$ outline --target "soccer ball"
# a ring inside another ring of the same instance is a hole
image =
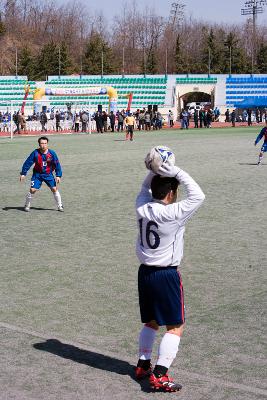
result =
[[[145,164],[147,169],[151,170],[155,173],[157,174],[159,169],[162,165],[164,163],[166,163],[170,165],[175,165],[175,156],[171,149],[165,146],[157,146],[153,148],[152,148],[150,152],[147,155],[145,159]]]

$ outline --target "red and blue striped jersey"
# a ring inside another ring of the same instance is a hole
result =
[[[267,127],[264,127],[261,131],[259,135],[257,137],[255,141],[255,145],[256,144],[264,137],[264,143],[267,143]]]
[[[41,153],[39,149],[35,149],[26,160],[22,166],[21,175],[26,175],[30,168],[34,163],[33,173],[38,173],[47,175],[52,174],[54,170],[57,177],[62,177],[62,171],[60,163],[57,155],[54,151],[49,149],[46,153]]]

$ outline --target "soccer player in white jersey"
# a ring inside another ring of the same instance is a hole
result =
[[[139,300],[141,319],[144,324],[139,335],[139,358],[135,372],[136,379],[141,379],[149,376],[150,385],[152,389],[168,392],[174,392],[179,390],[183,387],[168,376],[168,370],[176,356],[183,331],[185,321],[184,312],[183,286],[179,269],[183,254],[183,237],[186,223],[203,202],[206,197],[199,186],[188,173],[177,167],[163,164],[156,175],[150,172],[143,182],[140,192],[136,200],[136,210],[139,233],[136,246],[137,257],[141,263],[138,274],[138,282]],[[160,343],[157,362],[152,373],[151,356],[154,340],[159,326],[166,326],[166,331]],[[186,199],[177,202],[178,184],[183,184],[186,192]]]

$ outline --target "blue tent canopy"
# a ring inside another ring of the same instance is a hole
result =
[[[261,96],[263,97],[256,97],[258,98],[252,97],[248,97],[242,101],[234,104],[234,107],[237,108],[248,108],[263,107],[267,107],[267,97],[265,96]]]

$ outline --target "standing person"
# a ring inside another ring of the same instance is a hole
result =
[[[206,112],[202,109],[200,109],[199,112],[199,120],[200,124],[199,127],[202,128],[203,128],[205,113]]]
[[[16,134],[16,133],[20,134],[20,127],[19,114],[19,110],[18,112],[14,112],[13,117],[12,116],[13,120],[14,124],[15,122],[16,128],[13,133]]]
[[[256,121],[259,125],[260,121],[260,113],[259,108],[256,108],[255,113]]]
[[[149,111],[146,111],[145,116],[145,130],[151,130],[151,116]]]
[[[120,129],[122,133],[123,132],[124,116],[125,115],[121,112],[119,112],[118,115],[118,123],[117,130],[119,133]]]
[[[207,128],[211,128],[212,121],[213,115],[212,110],[210,109],[208,109],[206,115],[206,126]]]
[[[38,140],[39,148],[33,151],[23,164],[22,169],[20,175],[20,181],[23,182],[27,174],[27,173],[34,163],[33,174],[31,180],[31,187],[29,192],[26,196],[26,200],[24,210],[29,213],[32,199],[36,191],[40,189],[43,182],[49,187],[53,194],[58,208],[58,211],[63,212],[64,210],[62,203],[61,196],[58,190],[58,186],[61,180],[62,175],[62,171],[60,163],[56,153],[52,150],[48,149],[48,137],[40,137]],[[53,172],[55,171],[56,177],[55,179]]]
[[[138,275],[138,282],[139,300],[141,319],[144,324],[139,336],[139,358],[135,372],[136,378],[141,379],[149,376],[150,385],[152,389],[160,389],[166,392],[174,392],[182,389],[181,385],[175,383],[168,375],[168,370],[176,357],[185,322],[183,288],[181,276],[179,271],[183,253],[183,237],[186,223],[200,206],[204,200],[205,196],[198,184],[188,174],[178,167],[164,164],[155,176],[151,171],[143,182],[140,192],[136,200],[136,213],[139,229],[139,234],[136,245],[136,253],[140,263]],[[166,326],[166,331],[160,343],[157,361],[152,374],[151,357],[153,345],[159,326]],[[176,203],[178,184],[184,184],[186,192],[186,198]]]
[[[47,129],[46,127],[47,121],[47,116],[45,112],[43,111],[42,110],[40,117],[41,129],[42,133],[44,130],[46,133]]]
[[[220,111],[217,106],[216,108],[215,106],[214,113],[214,122],[218,122],[219,120],[220,115]]]
[[[264,143],[262,145],[259,155],[258,161],[258,165],[260,165],[262,161],[263,157],[263,153],[266,152],[267,152],[267,122],[266,125],[264,128],[263,127],[260,133],[257,137],[254,144],[255,144],[255,147],[259,141],[263,138],[264,138]]]
[[[56,123],[56,131],[58,132],[60,129],[62,132],[62,128],[60,124],[61,118],[59,111],[57,109],[55,117]]]
[[[134,115],[133,117],[132,113],[128,113],[130,114],[126,117],[125,122],[127,126],[126,140],[128,140],[130,136],[130,142],[131,141],[133,141],[134,126],[135,120]]]
[[[225,113],[225,122],[230,122],[230,112],[228,108]]]
[[[108,125],[108,121],[107,123],[108,116],[106,112],[104,111],[103,110],[102,116],[103,126],[104,128],[104,132],[107,132]]]
[[[235,127],[236,119],[236,112],[234,109],[231,113],[231,119],[232,127]]]
[[[99,133],[103,133],[103,122],[102,113],[98,111],[95,115],[94,119],[96,123],[97,132]]]
[[[250,109],[248,109],[247,114],[247,118],[248,126],[252,126],[252,110]]]
[[[195,108],[194,115],[194,124],[195,124],[194,128],[198,128],[199,115],[199,111],[196,109]]]
[[[87,131],[87,125],[89,121],[89,116],[87,112],[85,111],[84,110],[81,114],[80,118],[81,120],[82,126],[82,130],[80,131],[85,132]]]
[[[139,118],[139,123],[138,127],[139,131],[142,130],[146,129],[145,128],[145,109],[144,109],[140,111]]]
[[[168,118],[169,126],[171,129],[174,125],[174,115],[172,111],[170,110],[169,109]]]
[[[242,122],[246,122],[247,118],[247,112],[248,111],[244,110],[242,112]]]
[[[159,130],[162,129],[163,123],[163,117],[161,113],[159,112],[157,112],[156,115],[156,121],[157,127]]]
[[[23,111],[19,116],[19,120],[21,128],[25,133],[26,130],[26,119]]]
[[[186,110],[182,109],[181,116],[181,129],[188,129],[189,124],[188,113]]]
[[[74,131],[76,132],[79,132],[80,122],[80,117],[78,113],[76,113],[74,119],[74,129],[75,127]]]
[[[113,111],[111,111],[109,115],[111,130],[111,132],[114,132],[115,122],[115,116]]]

